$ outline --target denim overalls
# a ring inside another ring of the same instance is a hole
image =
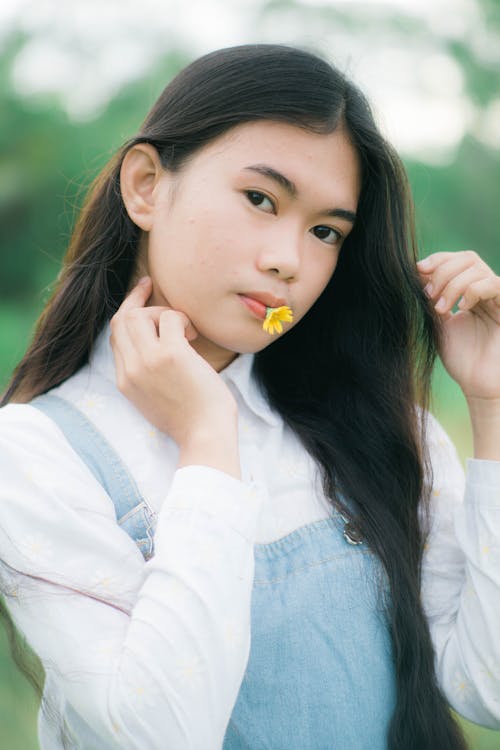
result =
[[[305,525],[275,542],[254,545],[255,571],[251,607],[251,644],[248,664],[226,732],[222,750],[386,750],[388,725],[395,707],[396,686],[387,618],[388,588],[381,564],[340,512],[332,508],[331,517]],[[146,560],[154,554],[155,515],[139,493],[134,481],[108,442],[78,409],[60,397],[46,394],[31,401],[57,423],[74,449],[87,464],[114,502],[118,524],[135,540]],[[80,741],[82,750],[98,750],[99,742],[88,725],[70,708],[68,718]]]

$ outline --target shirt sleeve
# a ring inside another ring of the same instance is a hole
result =
[[[444,693],[453,709],[468,720],[492,729],[500,729],[500,461],[468,459],[465,473],[450,438],[439,423],[429,414],[429,445],[434,476],[431,511],[431,529],[424,552],[422,575],[422,602],[429,624],[435,650],[437,675]]]
[[[0,410],[0,584],[11,615],[69,705],[102,739],[101,749],[164,750],[166,739],[170,750],[220,750],[249,657],[251,596],[254,573],[253,545],[263,498],[250,486],[224,472],[200,464],[178,468],[158,515],[155,537],[155,554],[147,563],[130,537],[118,526],[111,499],[69,445],[57,426],[45,415],[27,404],[10,404]]]

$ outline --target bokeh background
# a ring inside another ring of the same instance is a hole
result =
[[[211,0],[1,0],[0,15],[0,392],[26,348],[36,319],[48,296],[88,184],[123,141],[133,135],[164,86],[180,68],[202,53],[221,47],[257,41],[295,44],[319,51],[345,70],[369,95],[381,127],[404,157],[413,190],[422,257],[438,250],[476,249],[498,274],[500,269],[500,0],[323,0]],[[36,700],[27,682],[16,672],[2,632],[0,636],[0,746],[12,750],[32,750],[36,747]],[[463,461],[473,453],[465,399],[438,362],[434,377],[432,410],[450,434]],[[463,721],[472,750],[500,750],[500,734]]]

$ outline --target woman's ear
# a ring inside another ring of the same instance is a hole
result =
[[[161,177],[166,174],[157,151],[152,145],[145,143],[140,143],[133,146],[126,154],[123,160],[120,171],[120,183],[122,196],[128,215],[137,226],[146,231],[151,230],[155,198],[154,189]]]

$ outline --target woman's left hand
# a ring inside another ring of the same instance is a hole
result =
[[[428,296],[434,301],[436,311],[441,317],[443,332],[442,346],[440,355],[446,369],[452,378],[459,384],[467,398],[500,399],[500,277],[473,251],[437,252],[416,264]],[[457,301],[459,309],[456,313],[451,312]]]

